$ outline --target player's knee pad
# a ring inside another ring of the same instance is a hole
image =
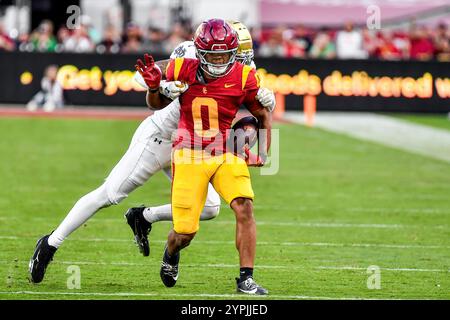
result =
[[[105,185],[104,184],[99,187],[91,192],[85,195],[82,199],[89,202],[90,203],[95,203],[95,205],[99,208],[107,207],[111,205],[112,204],[109,198]]]
[[[119,203],[128,196],[128,192],[124,192],[123,188],[112,185],[110,183],[106,182],[102,185],[102,186],[107,197],[110,206],[111,205],[116,205]]]
[[[219,215],[220,209],[220,205],[216,205],[218,206],[205,206],[201,214],[200,219],[203,220],[208,220],[213,219]]]

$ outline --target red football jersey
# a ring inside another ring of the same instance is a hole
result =
[[[196,77],[199,65],[199,61],[195,59],[177,58],[170,61],[166,70],[166,77],[168,81],[180,81],[189,83],[189,89],[181,95],[179,99],[181,107],[177,138],[173,146],[207,150],[213,155],[225,152],[228,132],[239,108],[243,104],[250,112],[263,107],[255,98],[259,87],[259,82],[255,70],[249,66],[235,63],[228,74],[207,83],[200,82]]]

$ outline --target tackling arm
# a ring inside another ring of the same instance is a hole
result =
[[[146,81],[143,87],[147,87],[146,101],[148,106],[151,110],[158,110],[164,108],[174,100],[178,98],[181,94],[187,90],[189,86],[185,83],[180,81],[172,81],[160,80],[163,79],[167,79],[166,71],[168,65],[171,60],[168,59],[155,62],[155,67],[154,68],[160,71],[159,81],[159,85],[157,88],[155,84],[157,82],[152,79],[147,83]],[[142,80],[137,82],[145,81],[144,75],[140,72]]]

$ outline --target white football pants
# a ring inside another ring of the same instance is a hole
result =
[[[171,141],[163,138],[150,116],[141,123],[134,135],[127,151],[110,173],[103,184],[98,188],[79,199],[59,226],[51,235],[48,240],[49,244],[55,247],[59,247],[66,237],[82,225],[100,209],[112,205],[116,205],[124,199],[134,190],[138,187],[143,185],[148,179],[162,168],[171,180]],[[218,215],[220,207],[220,197],[210,183],[208,193],[204,208],[201,216],[201,220],[206,220],[211,219]]]

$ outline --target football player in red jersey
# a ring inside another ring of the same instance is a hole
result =
[[[249,294],[267,295],[268,291],[253,280],[253,271],[256,247],[256,226],[253,214],[253,192],[246,161],[229,152],[226,148],[226,142],[232,122],[239,108],[242,104],[259,120],[260,128],[266,135],[261,139],[259,156],[255,165],[262,166],[270,145],[271,115],[255,98],[259,88],[259,82],[254,69],[235,62],[238,45],[237,34],[228,23],[220,19],[211,19],[204,22],[198,27],[194,39],[198,60],[179,58],[171,60],[163,72],[155,64],[151,57],[146,56],[146,64],[139,62],[137,67],[149,88],[147,101],[154,105],[158,105],[160,97],[158,89],[163,73],[168,81],[181,81],[189,84],[189,89],[180,96],[181,114],[176,140],[174,144],[172,169],[173,173],[172,196],[173,228],[169,234],[160,273],[163,283],[169,287],[174,286],[178,278],[178,267],[181,249],[189,245],[199,228],[199,217],[205,201],[208,183],[211,182],[216,190],[235,212],[236,218],[236,244],[240,259],[240,276],[237,280],[237,291]]]

